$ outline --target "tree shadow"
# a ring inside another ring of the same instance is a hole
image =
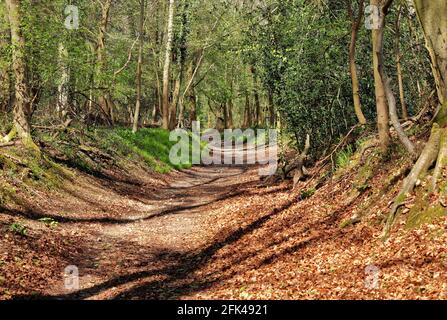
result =
[[[157,269],[132,273],[119,276],[87,289],[64,295],[54,296],[16,296],[15,299],[86,299],[94,296],[115,287],[137,281],[144,283],[115,296],[114,299],[176,299],[186,294],[196,292],[210,287],[217,282],[230,278],[236,274],[235,272],[226,275],[223,273],[215,277],[194,277],[193,274],[212,260],[215,253],[224,247],[233,244],[243,237],[262,227],[267,222],[294,204],[294,201],[290,201],[273,210],[269,213],[257,219],[245,227],[236,230],[227,235],[218,235],[213,243],[203,249],[193,252],[188,252],[180,255],[176,254],[164,253],[170,257],[171,265]],[[162,280],[155,280],[144,282],[145,278],[162,275],[166,278]],[[215,270],[214,274],[219,274],[219,270]],[[130,248],[136,248],[135,243]],[[220,269],[227,269],[226,265]]]

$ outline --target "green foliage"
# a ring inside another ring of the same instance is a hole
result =
[[[18,235],[23,236],[27,236],[27,228],[23,225],[19,223],[14,223],[10,225],[9,230],[11,232]]]
[[[123,139],[124,143],[145,160],[148,165],[152,167],[156,171],[162,173],[166,173],[173,169],[185,169],[191,167],[191,162],[178,165],[174,165],[170,162],[169,155],[171,148],[177,143],[169,140],[170,132],[162,129],[145,129],[139,130],[135,135],[131,130],[125,129],[117,129],[117,134]]]
[[[304,190],[302,191],[300,195],[300,199],[303,200],[310,198],[316,193],[316,189],[314,188],[310,188],[312,189]]]
[[[347,146],[347,147],[343,149],[336,153],[335,158],[336,167],[340,169],[345,168],[349,165],[352,157],[354,153],[353,151],[353,147],[350,145]]]
[[[52,218],[42,218],[38,220],[43,223],[47,226],[51,228],[55,228],[57,227],[59,223]]]

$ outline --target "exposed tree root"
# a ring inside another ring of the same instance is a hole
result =
[[[401,189],[393,204],[385,225],[383,233],[383,239],[387,239],[392,227],[399,208],[403,205],[408,194],[412,192],[416,184],[420,177],[426,174],[428,170],[435,162],[437,160],[440,153],[441,137],[446,135],[446,129],[441,129],[438,124],[434,123],[430,138],[421,155],[408,176],[405,180]]]
[[[309,173],[304,164],[307,159],[309,150],[311,146],[310,135],[307,135],[304,149],[290,162],[285,158],[280,159],[279,162],[278,169],[276,174],[269,177],[264,180],[264,184],[267,185],[276,183],[282,180],[282,181],[286,180],[290,178],[291,173],[293,173],[293,179],[294,183],[293,187],[294,189],[298,182],[308,177]]]
[[[294,162],[292,168],[288,168],[289,172],[294,170],[295,171],[293,179],[293,188],[295,188],[299,181],[304,178],[308,176],[309,174],[308,170],[305,168],[304,163],[306,161],[310,147],[311,147],[310,140],[310,135],[307,135],[304,149]]]
[[[0,143],[0,148],[11,146],[14,146],[15,144],[15,142],[14,141],[10,141],[12,142]]]
[[[442,169],[447,166],[447,129],[443,129],[441,133],[440,144],[440,148],[437,161],[436,166],[433,172],[432,183],[432,192],[436,192],[438,188],[437,187],[438,181],[442,172]]]
[[[0,138],[0,143],[1,143],[5,144],[11,142],[17,135],[17,130],[15,126],[13,126],[13,127],[7,135],[1,139]]]

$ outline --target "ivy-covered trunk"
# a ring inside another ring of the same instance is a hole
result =
[[[21,26],[21,0],[6,0],[7,13],[8,15],[10,25],[12,49],[12,68],[15,78],[15,99],[13,112],[14,122],[13,128],[7,136],[3,138],[3,142],[10,142],[16,135],[21,139],[25,146],[37,149],[37,147],[33,142],[31,136],[31,130],[29,120],[31,113],[31,102],[29,86],[26,74],[25,43],[25,39],[22,33]]]

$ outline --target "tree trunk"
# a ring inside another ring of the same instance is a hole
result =
[[[141,107],[142,99],[142,73],[143,53],[143,49],[144,39],[143,34],[144,30],[144,18],[145,4],[145,0],[140,0],[140,9],[139,32],[139,46],[137,68],[136,77],[137,89],[137,94],[135,110],[133,120],[133,133],[136,133],[138,131],[140,111]]]
[[[179,105],[180,110],[179,115],[179,126],[183,126],[184,116],[184,100],[186,95],[188,94],[190,103],[194,110],[190,110],[192,115],[191,120],[196,118],[196,100],[193,82],[202,64],[204,56],[204,51],[203,49],[194,55],[194,56],[189,67],[187,72],[189,80],[187,84],[184,92],[180,98]]]
[[[269,124],[271,128],[275,128],[276,126],[276,116],[274,103],[274,99],[272,90],[269,90],[268,93],[269,114]]]
[[[444,104],[447,98],[447,2],[444,0],[415,0],[415,6],[424,31],[426,42],[426,46],[431,56],[433,74],[436,82],[438,96],[441,104]]]
[[[438,96],[441,103],[440,109],[433,125],[431,136],[422,153],[409,175],[404,181],[403,185],[398,195],[395,200],[385,226],[382,238],[386,239],[389,235],[399,208],[405,201],[408,194],[413,191],[418,179],[425,174],[432,165],[436,163],[435,169],[432,178],[432,186],[435,192],[440,174],[446,165],[447,149],[447,59],[447,2],[444,0],[414,0],[419,19],[423,29],[426,42],[426,46],[430,54],[433,73],[437,87]]]
[[[415,148],[413,144],[407,136],[400,123],[397,111],[396,100],[392,91],[391,86],[391,79],[387,77],[384,84],[388,102],[389,108],[390,118],[394,128],[395,129],[400,140],[410,155],[415,159],[417,159],[417,154]]]
[[[373,54],[373,62],[375,86],[375,90],[377,114],[377,120],[380,144],[382,153],[386,153],[390,144],[389,127],[389,114],[384,83],[385,79],[383,70],[384,66],[383,55],[383,42],[385,22],[385,16],[386,14],[383,9],[383,0],[371,0],[371,5],[375,6],[379,8],[379,27],[372,30]]]
[[[11,66],[2,66],[2,68],[0,71],[0,113],[6,114],[9,110],[10,105],[12,101],[11,96],[11,91],[13,91],[13,85],[10,72],[11,72]],[[9,45],[10,32],[9,29],[5,27],[4,29],[2,28],[0,36],[0,49],[3,53],[5,49],[6,50]]]
[[[169,77],[171,58],[172,53],[173,33],[173,27],[175,0],[169,0],[169,10],[168,17],[167,34],[167,38],[165,52],[165,59],[163,77],[163,87],[162,106],[163,128],[169,130],[170,123],[169,118]]]
[[[108,26],[111,4],[111,0],[106,0],[104,3],[100,2],[102,9],[102,13],[99,33],[97,47],[97,63],[98,67],[97,72],[97,77],[102,78],[102,73],[105,72],[106,60],[106,53],[105,49],[106,45],[106,37]],[[99,104],[101,108],[104,115],[108,117],[107,121],[110,121],[111,115],[111,111],[110,98],[106,92],[99,99]],[[105,86],[104,81],[100,80],[99,86],[101,87]]]
[[[359,6],[359,12],[356,20],[354,16],[351,2],[348,3],[348,12],[351,19],[351,38],[349,50],[349,59],[352,87],[354,107],[355,112],[358,120],[361,125],[365,125],[367,122],[362,110],[361,100],[360,95],[360,87],[358,77],[357,67],[356,62],[356,45],[359,31],[360,27],[364,14],[364,0],[361,0]]]
[[[253,91],[255,103],[254,116],[254,122],[255,126],[259,126],[260,124],[261,112],[261,108],[260,99],[257,86],[258,85],[257,80],[256,70],[254,66],[253,67],[252,65],[251,70],[253,77],[253,86],[254,84]]]
[[[248,93],[246,93],[245,105],[244,114],[243,128],[249,128],[251,125],[251,119],[250,102],[250,98]]]
[[[15,78],[15,99],[13,112],[14,120],[14,126],[10,133],[2,139],[2,142],[9,142],[17,135],[22,141],[25,147],[33,149],[37,151],[38,147],[33,143],[31,136],[30,118],[31,114],[31,105],[30,90],[26,74],[25,43],[25,39],[22,33],[21,26],[21,0],[5,0],[11,31],[12,55],[12,67]]]
[[[221,109],[223,117],[223,129],[228,129],[228,111],[227,102],[223,102],[225,103],[221,103]]]
[[[233,101],[230,99],[227,103],[227,127],[228,129],[232,129],[234,128],[233,113]]]
[[[193,88],[191,88],[188,97],[189,97],[190,111],[190,122],[192,125],[192,122],[197,121],[197,97],[195,93],[195,89]]]
[[[181,85],[183,76],[183,68],[184,67],[180,66],[180,70],[178,75],[175,81],[173,95],[169,113],[169,130],[173,130],[177,125],[177,110],[180,94]]]
[[[62,122],[67,121],[66,117],[68,116],[68,88],[70,73],[67,65],[66,60],[68,56],[68,53],[63,43],[59,43],[59,64],[61,71],[61,78],[58,87],[57,105],[56,106],[57,112]]]
[[[407,120],[409,116],[405,100],[404,83],[403,79],[402,64],[401,65],[402,55],[400,49],[400,35],[401,23],[402,9],[402,5],[400,5],[398,15],[396,21],[396,59],[397,73],[399,88],[399,94],[402,112],[403,119]]]

